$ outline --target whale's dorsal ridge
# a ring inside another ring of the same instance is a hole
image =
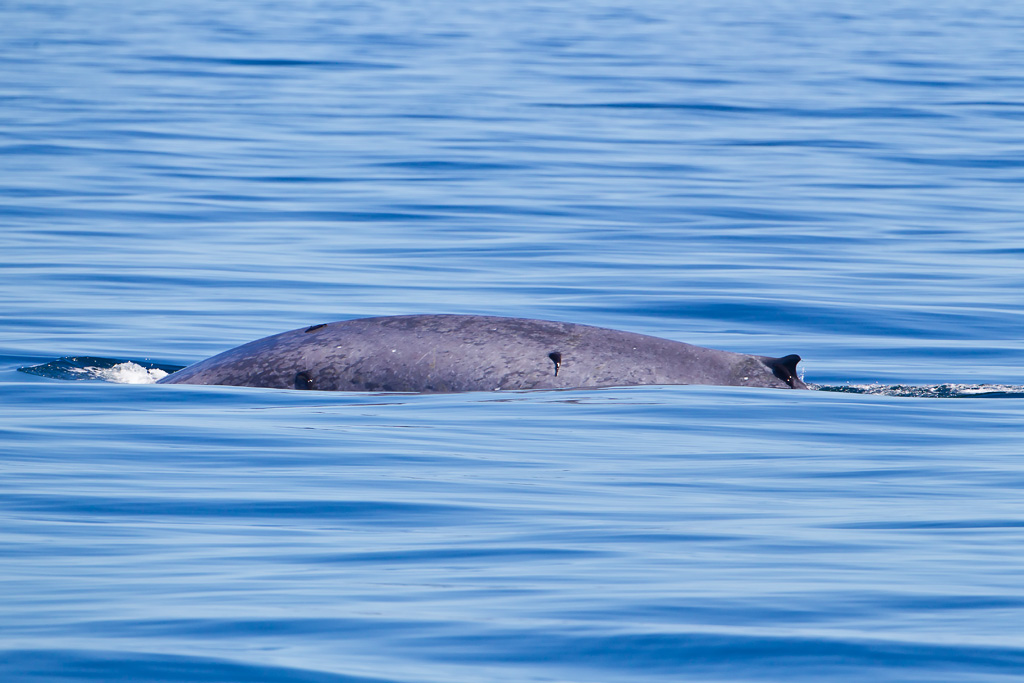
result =
[[[473,391],[598,388],[617,386],[692,384],[806,389],[796,372],[799,355],[771,358],[711,349],[629,332],[563,322],[470,315],[413,315],[369,318],[311,325],[256,340],[226,351],[159,380],[164,384],[210,384],[324,391],[384,391],[434,393]]]

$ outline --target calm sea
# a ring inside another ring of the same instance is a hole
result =
[[[393,683],[720,681],[1014,681],[1024,679],[1024,10],[1020,3],[904,0],[883,3],[635,0],[432,2],[14,0],[0,4],[0,680]],[[415,396],[178,386],[56,379],[17,371],[70,356],[186,365],[246,341],[305,325],[363,316],[446,312],[546,318],[618,328],[741,352],[802,355],[811,392],[688,386],[581,391]]]

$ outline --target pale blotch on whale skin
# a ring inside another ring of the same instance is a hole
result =
[[[618,386],[693,384],[807,389],[796,373],[799,355],[771,358],[706,348],[650,336],[572,323],[476,315],[410,315],[359,319],[308,326],[250,342],[180,370],[158,381],[162,384],[199,384],[338,391],[373,391],[430,393],[478,391],[591,388]]]

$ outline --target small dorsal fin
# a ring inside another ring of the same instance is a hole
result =
[[[797,373],[797,365],[801,360],[801,356],[794,354],[779,358],[764,358],[763,361],[772,371],[774,375],[794,389],[807,389],[806,385],[800,379]]]

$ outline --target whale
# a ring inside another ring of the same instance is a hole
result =
[[[161,384],[188,384],[331,391],[442,393],[485,391],[578,389],[652,385],[710,385],[792,389],[807,389],[797,373],[798,355],[770,357],[713,349],[647,335],[574,323],[494,316],[433,314],[362,318],[311,325],[252,341],[181,369],[157,381]]]

